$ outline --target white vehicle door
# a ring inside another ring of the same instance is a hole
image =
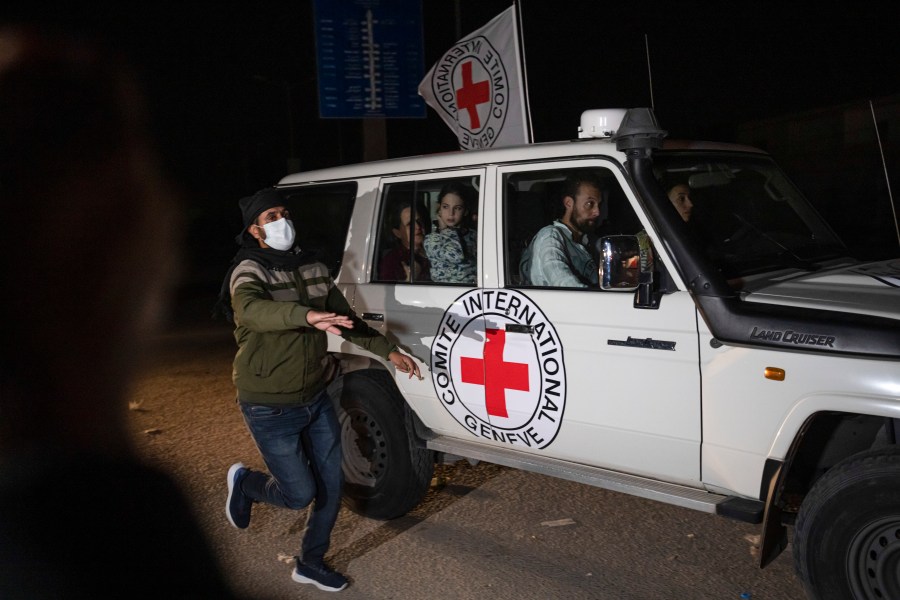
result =
[[[480,262],[484,240],[476,220],[483,202],[487,173],[483,168],[382,178],[373,217],[373,227],[366,260],[368,281],[355,286],[353,308],[370,326],[386,333],[417,360],[424,376],[420,381],[398,374],[397,384],[410,406],[431,429],[440,434],[459,435],[458,425],[443,405],[457,401],[447,389],[440,390],[442,399],[437,398],[429,367],[431,348],[446,310],[463,294],[476,288],[482,274]],[[444,204],[455,208],[460,219],[447,229],[437,211],[444,199]]]
[[[476,401],[481,398],[486,407],[472,433],[486,443],[504,445],[557,458],[695,486],[700,480],[701,405],[696,308],[686,291],[664,294],[658,309],[638,309],[633,307],[634,293],[603,291],[594,285],[581,289],[531,285],[519,272],[519,259],[537,231],[561,215],[566,175],[589,172],[599,180],[603,197],[599,234],[635,234],[648,226],[635,212],[636,202],[618,164],[598,159],[536,165],[499,167],[496,175],[497,213],[497,248],[500,286],[483,288],[478,302],[470,298],[467,312],[482,311],[485,343],[481,356],[470,343],[459,360],[467,365],[454,380],[458,396]]]

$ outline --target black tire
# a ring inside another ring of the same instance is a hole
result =
[[[430,486],[434,468],[434,457],[431,451],[416,447],[410,428],[411,420],[407,418],[407,408],[390,374],[382,369],[365,369],[346,374],[331,390],[341,425],[342,463],[345,478],[343,502],[355,512],[371,518],[385,520],[402,516],[419,504]]]
[[[796,523],[793,553],[797,571],[810,598],[822,600],[869,600],[900,599],[900,447],[892,446],[860,453],[844,460],[826,473],[814,486],[803,502]]]

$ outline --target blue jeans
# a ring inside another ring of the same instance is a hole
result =
[[[343,479],[341,466],[340,427],[329,395],[324,390],[309,405],[276,407],[244,403],[240,405],[246,425],[270,473],[252,471],[242,480],[241,489],[252,500],[290,509],[301,509],[316,501],[309,512],[301,547],[300,558],[305,564],[320,565],[329,546],[331,533],[340,508]]]

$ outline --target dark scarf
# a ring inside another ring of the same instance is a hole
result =
[[[212,310],[212,318],[224,317],[229,322],[234,322],[231,304],[230,282],[233,272],[238,265],[245,260],[252,260],[268,270],[283,271],[292,271],[305,264],[317,262],[319,253],[315,251],[303,251],[297,246],[287,251],[283,251],[251,245],[250,241],[244,240],[243,245],[238,251],[232,261],[227,271],[220,289],[220,292]],[[257,243],[253,239],[251,243]]]

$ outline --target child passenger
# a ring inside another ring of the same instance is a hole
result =
[[[477,271],[476,254],[476,235],[474,230],[466,228],[463,223],[471,205],[476,201],[474,189],[467,185],[459,182],[450,182],[440,190],[436,212],[436,221],[437,229],[425,236],[424,247],[431,266],[431,279],[436,282],[475,284]]]

